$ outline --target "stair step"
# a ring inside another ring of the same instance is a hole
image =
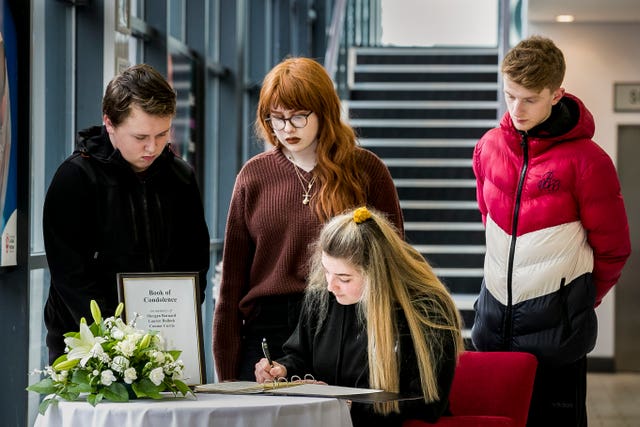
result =
[[[342,103],[344,110],[359,109],[403,109],[407,110],[412,109],[496,109],[500,106],[498,101],[479,101],[475,100],[463,101],[444,101],[412,100],[344,100]]]
[[[405,224],[405,230],[426,230],[431,231],[435,230],[444,231],[482,231],[484,228],[482,223],[474,223],[452,222],[409,222]]]
[[[470,83],[465,82],[451,83],[447,82],[443,83],[399,82],[369,82],[365,83],[354,83],[350,88],[357,91],[363,91],[367,90],[374,91],[425,91],[429,90],[434,91],[464,91],[475,90],[479,91],[486,90],[490,90],[497,91],[499,87],[497,82],[485,83],[472,82]]]
[[[398,195],[401,200],[452,200],[460,201],[469,200],[475,201],[476,193],[476,188],[436,188],[432,187],[428,188],[416,188],[398,187],[397,190]]]
[[[423,254],[480,254],[484,255],[486,251],[486,247],[483,245],[428,245],[418,244],[413,247]]]
[[[357,48],[350,51],[351,70],[356,66],[367,64],[484,64],[497,66],[499,59],[497,49],[467,49],[461,48],[441,49],[427,48],[423,49],[417,48],[390,48],[386,49],[372,48]]]
[[[468,166],[453,167],[449,166],[438,167],[432,166],[428,167],[422,166],[416,166],[412,167],[408,166],[388,166],[391,176],[395,179],[414,179],[418,178],[425,179],[475,179],[472,168]]]
[[[468,159],[472,158],[473,146],[431,147],[417,147],[405,145],[400,141],[396,146],[390,147],[368,147],[369,150],[373,152],[379,157],[386,159],[397,158],[432,158],[439,159],[441,158]]]
[[[461,54],[441,55],[394,55],[390,56],[380,55],[366,55],[358,54],[355,59],[357,65],[374,64],[448,64],[456,65],[467,64],[481,64],[497,66],[498,60],[498,55],[490,54],[484,55],[480,54],[468,55]]]
[[[481,216],[475,203],[476,209],[435,208],[426,208],[424,209],[408,208],[403,209],[403,213],[405,224],[414,221],[447,221],[451,222],[455,221],[466,222],[470,222],[475,221],[481,223]],[[401,206],[405,206],[416,201],[400,200]],[[447,201],[450,202],[459,202],[457,201]]]
[[[444,138],[449,137],[455,139],[460,139],[473,138],[477,140],[481,138],[486,131],[494,126],[486,127],[409,127],[405,128],[395,127],[361,127],[355,126],[357,133],[362,136],[369,138],[381,138],[394,139],[403,138],[410,139],[415,138],[419,139],[432,138]]]
[[[483,230],[471,231],[467,230],[453,231],[427,230],[405,230],[405,239],[412,244],[418,244],[421,242],[425,242],[436,245],[483,245],[485,242],[485,235]]]
[[[493,83],[498,82],[498,75],[497,71],[489,72],[453,72],[449,71],[443,72],[422,72],[396,71],[392,72],[376,71],[370,71],[364,72],[356,70],[353,77],[354,82],[363,83],[384,81],[385,82],[410,83],[443,82],[447,82],[452,84],[459,83]]]
[[[435,120],[425,119],[368,119],[354,118],[349,120],[350,124],[355,127],[382,127],[386,128],[390,127],[403,128],[419,127],[440,128],[479,127],[483,129],[494,128],[497,124],[496,119],[486,120],[468,120],[446,119]]]
[[[483,277],[483,268],[470,269],[472,268],[450,268],[446,269],[442,268],[435,269],[435,271],[438,276],[447,277]]]
[[[397,138],[398,139],[366,139],[360,140],[361,146],[371,151],[386,162],[395,159],[458,159],[471,160],[476,142],[476,139],[464,139],[454,140],[438,139],[434,140]],[[460,182],[452,181],[451,179],[434,181],[434,177],[426,177],[409,179],[397,177],[396,186],[433,186],[437,185],[444,186],[461,186]],[[475,180],[466,182],[465,186],[469,186],[472,181],[475,187]]]
[[[394,159],[385,159],[385,164],[389,167],[472,167],[472,159],[452,159],[448,158],[442,159],[424,159],[402,158],[398,158]]]
[[[401,201],[400,204],[402,209],[467,209],[477,211],[478,207],[476,201],[439,201],[431,200],[429,201],[407,201],[405,202]]]
[[[478,64],[472,63],[470,64],[359,64],[354,67],[354,73],[374,73],[378,72],[389,73],[471,73],[492,73],[497,75],[497,68],[495,64]]]
[[[463,268],[478,268],[483,265],[484,259],[484,254],[460,254],[456,253],[438,254],[427,253],[423,255],[433,267],[444,268],[450,267]]]
[[[455,303],[459,310],[473,310],[473,306],[477,298],[477,294],[467,294],[457,293],[452,295]]]
[[[359,139],[360,145],[367,148],[384,147],[396,147],[400,146],[405,147],[443,147],[452,148],[473,147],[477,144],[477,139],[407,139],[403,138],[395,139],[385,139],[361,138]]]
[[[424,250],[425,245],[413,245],[425,258],[433,268],[439,269],[437,274],[442,277],[457,278],[456,280],[466,280],[470,278],[482,277],[482,268],[484,260],[484,250],[471,253],[462,252],[463,245],[451,245],[451,249],[445,252],[435,252]],[[473,286],[479,286],[479,281],[473,280],[468,281]]]
[[[392,101],[492,101],[496,102],[498,98],[497,88],[481,90],[476,88],[460,89],[455,89],[447,87],[443,87],[438,89],[424,90],[405,88],[401,90],[382,89],[374,90],[370,89],[362,90],[358,89],[350,91],[350,99],[360,101],[378,101],[383,100]]]
[[[479,47],[474,47],[470,48],[466,47],[418,47],[377,46],[375,47],[352,47],[350,52],[362,55],[378,55],[382,54],[390,56],[399,55],[424,56],[462,55],[483,54],[493,54],[497,55],[498,49],[489,47],[485,48]]]
[[[349,111],[350,121],[356,120],[377,119],[398,120],[421,120],[419,119],[432,120],[490,120],[493,124],[497,123],[497,113],[495,109],[478,109],[474,108],[466,109],[404,109],[397,109],[391,108],[387,109],[355,108],[351,107]]]
[[[395,179],[394,183],[396,187],[409,188],[417,187],[418,188],[476,188],[476,180],[467,179],[469,180],[461,179],[448,179],[444,180],[434,179]]]
[[[440,280],[447,286],[451,293],[475,294],[479,294],[482,282],[482,275],[475,277],[454,277],[439,275]]]

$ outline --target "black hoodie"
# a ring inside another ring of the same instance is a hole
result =
[[[64,352],[63,333],[77,331],[80,317],[90,318],[90,300],[95,299],[106,316],[112,315],[118,302],[116,274],[122,272],[165,272],[188,271],[199,272],[200,298],[202,303],[207,282],[206,275],[209,265],[209,236],[199,189],[192,168],[167,147],[146,171],[138,174],[112,145],[105,128],[97,126],[79,132],[74,153],[60,165],[49,187],[44,204],[43,223],[44,242],[51,276],[51,285],[44,313],[50,362]]]

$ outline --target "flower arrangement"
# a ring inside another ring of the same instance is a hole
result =
[[[162,397],[161,392],[172,392],[175,396],[193,394],[192,390],[182,381],[183,363],[179,358],[180,351],[164,351],[164,339],[156,332],[147,332],[134,328],[137,317],[127,324],[120,317],[124,307],[121,302],[117,308],[113,317],[103,319],[98,304],[92,299],[90,306],[94,323],[88,326],[85,319],[81,319],[79,331],[66,333],[64,341],[66,345],[65,353],[55,360],[53,364],[35,372],[46,377],[26,389],[48,396],[40,403],[39,412],[43,415],[49,406],[58,404],[58,398],[66,400],[76,400],[85,392],[87,402],[94,406],[103,399],[119,402],[127,401],[131,398],[140,398],[147,397],[157,399]]]

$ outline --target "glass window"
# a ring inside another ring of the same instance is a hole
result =
[[[170,36],[173,37],[182,42],[186,42],[185,31],[185,0],[169,0],[168,3],[169,10],[168,11],[168,23],[169,27],[168,31]]]
[[[174,49],[168,56],[168,79],[177,94],[177,103],[176,114],[173,120],[173,125],[171,141],[172,147],[176,153],[195,168],[200,181],[200,169],[199,171],[201,137],[200,132],[201,125],[198,112],[202,106],[202,102],[195,102],[200,95],[197,91],[197,67],[196,60],[189,54]]]

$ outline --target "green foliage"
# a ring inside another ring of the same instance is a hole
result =
[[[108,400],[116,402],[125,402],[129,400],[129,394],[126,387],[121,383],[112,383],[111,385],[102,389],[104,397]]]
[[[41,380],[41,381],[26,388],[27,390],[46,395],[55,393],[58,391],[58,387],[55,383],[51,378],[45,378]]]
[[[104,319],[97,304],[92,300],[91,310],[94,323],[88,326],[83,318],[78,331],[65,333],[66,353],[57,358],[52,365],[35,372],[46,376],[40,381],[27,387],[27,390],[48,396],[40,403],[39,411],[42,415],[52,405],[57,405],[59,399],[73,401],[86,396],[86,401],[94,406],[104,400],[116,402],[125,402],[132,398],[148,398],[159,399],[163,397],[163,393],[170,392],[175,396],[193,394],[190,388],[181,380],[184,367],[183,362],[179,359],[181,352],[174,350],[167,351],[163,349],[164,341],[160,335],[155,332],[143,331],[135,328],[135,320],[126,325],[118,316],[123,311],[120,304],[114,316]]]

